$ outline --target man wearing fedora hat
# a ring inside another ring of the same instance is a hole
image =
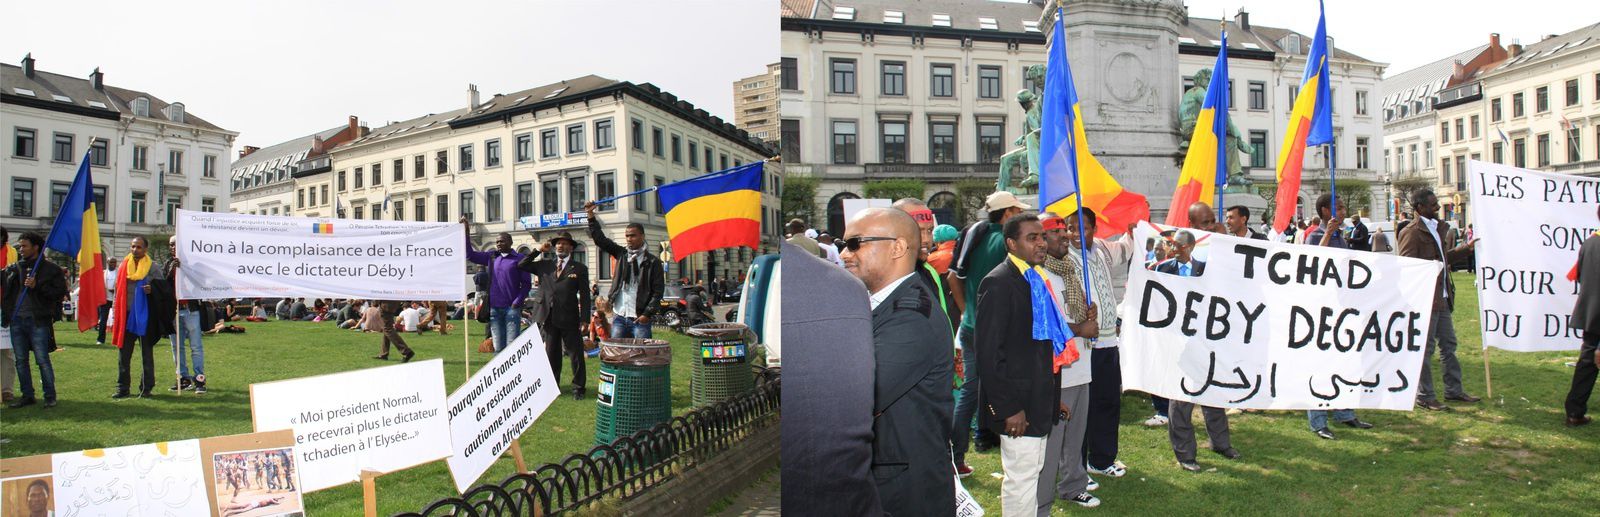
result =
[[[552,239],[542,244],[538,254],[525,256],[517,266],[521,270],[538,277],[540,303],[533,310],[533,321],[539,325],[545,342],[546,352],[554,377],[559,380],[562,364],[560,360],[563,350],[568,354],[572,369],[573,398],[582,399],[586,393],[586,381],[585,352],[582,341],[581,329],[589,320],[592,307],[589,288],[590,282],[586,266],[571,254],[578,244],[568,231],[561,231]]]
[[[495,248],[491,251],[476,251],[471,244],[469,228],[467,244],[467,257],[469,261],[485,266],[488,270],[489,284],[488,309],[490,313],[489,322],[496,354],[504,349],[510,341],[520,334],[520,312],[525,298],[531,286],[531,279],[528,273],[519,269],[518,264],[526,257],[512,248],[512,239],[509,233],[500,232],[495,241]],[[464,216],[461,221],[464,226],[469,223]]]

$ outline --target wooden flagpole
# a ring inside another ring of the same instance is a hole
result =
[[[364,517],[377,517],[377,512],[375,488],[375,479],[383,473],[372,470],[361,470],[360,477],[362,485]]]

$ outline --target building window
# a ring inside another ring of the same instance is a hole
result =
[[[931,122],[930,127],[930,163],[937,164],[952,164],[957,162],[956,126],[955,122]]]
[[[310,206],[317,206],[317,192],[315,187],[311,187],[307,189],[306,188],[309,200],[308,202]]]
[[[371,177],[371,183],[374,187],[382,184],[382,162],[372,164]]]
[[[780,136],[779,145],[783,162],[787,164],[798,164],[800,160],[800,151],[799,147],[801,142],[800,121],[796,119],[782,119],[780,123]]]
[[[500,222],[502,219],[501,207],[502,203],[501,187],[485,187],[485,213],[487,222]]]
[[[599,120],[594,123],[595,127],[595,143],[594,147],[596,151],[607,150],[614,148],[613,124],[612,119],[607,119]]]
[[[682,150],[682,137],[677,134],[673,134],[670,138],[671,161],[674,163],[682,163],[681,148]]]
[[[64,205],[66,198],[70,190],[71,185],[67,183],[51,182],[50,205],[50,209],[49,214],[58,214],[61,210],[62,205]]]
[[[664,134],[662,128],[652,126],[652,149],[653,155],[659,158],[664,157]]]
[[[707,145],[704,150],[704,162],[703,166],[705,172],[712,172],[713,164],[713,150],[710,145]]]
[[[1537,135],[1537,167],[1545,167],[1549,165],[1551,160],[1550,155],[1550,137],[1548,133]]]
[[[885,62],[881,64],[882,85],[882,95],[889,96],[905,96],[905,64],[902,62]]]
[[[1441,143],[1450,143],[1450,129],[1448,121],[1444,121],[1440,123],[1440,127]]]
[[[1514,118],[1520,118],[1525,115],[1524,100],[1524,92],[1513,93],[1512,100],[1512,109]]]
[[[1566,80],[1565,87],[1565,106],[1575,106],[1579,104],[1579,95],[1578,80],[1576,79]]]
[[[1418,149],[1416,144],[1411,144],[1410,149],[1410,169],[1413,171],[1420,171]],[[1430,145],[1430,152],[1429,163],[1431,163],[1431,142]]]
[[[1355,109],[1357,115],[1367,115],[1368,111],[1367,101],[1368,95],[1367,91],[1356,90]]]
[[[781,89],[786,90],[798,90],[797,63],[796,58],[781,58],[780,63],[780,81]]]
[[[610,198],[616,195],[616,175],[613,171],[596,174],[596,199],[603,199]],[[616,205],[612,203],[602,207],[602,211],[614,211]]]
[[[1541,86],[1536,89],[1536,113],[1544,113],[1549,111],[1549,90],[1548,86]]]
[[[1442,185],[1448,184],[1449,180],[1452,176],[1451,167],[1451,162],[1450,158],[1446,157],[1441,160],[1441,170],[1442,172],[1439,177],[1439,184]]]
[[[1458,141],[1463,140],[1465,136],[1464,120],[1458,117],[1455,121],[1455,139]]]
[[[601,255],[597,261],[598,279],[601,280],[610,280],[612,277],[612,270],[611,266],[612,260],[604,255]]]
[[[365,177],[363,168],[359,167],[353,168],[353,179],[354,181],[353,188],[360,189],[364,187]]]
[[[662,216],[665,212],[663,203],[659,194],[659,188],[665,184],[665,178],[661,176],[654,176],[654,186],[657,187],[657,192],[653,195],[655,203],[655,213]]]
[[[515,158],[518,163],[529,161],[533,158],[533,147],[531,134],[522,134],[515,137],[516,148],[515,151]]]
[[[74,136],[69,134],[54,133],[52,161],[61,162],[72,162],[74,153]]]
[[[1356,160],[1358,169],[1369,169],[1369,139],[1366,137],[1356,137]]]
[[[1432,162],[1434,158],[1434,151],[1432,142],[1424,142],[1424,148],[1425,158],[1428,163]]]
[[[726,154],[719,154],[720,170],[725,170],[729,168],[728,155]]]
[[[981,98],[998,99],[1001,95],[1001,69],[997,66],[980,66],[978,69],[979,74],[978,87],[978,96]]]
[[[36,158],[36,133],[34,129],[15,128],[13,156],[24,158]],[[143,148],[135,147],[136,151]]]
[[[149,148],[145,146],[139,146],[135,145],[133,149],[133,161],[132,166],[133,170],[148,171],[148,160]]]
[[[687,153],[689,162],[688,166],[692,170],[699,168],[699,152],[698,143],[691,140],[688,144]]]
[[[174,225],[176,220],[176,211],[183,207],[183,198],[180,196],[172,196],[167,198],[165,207],[166,223],[168,225]]]
[[[404,169],[405,159],[395,159],[393,162],[393,167],[392,178],[393,182],[398,183],[404,181]]]
[[[637,150],[644,151],[644,139],[643,126],[642,122],[634,118],[631,122],[631,133],[632,147]]]
[[[1233,84],[1233,80],[1230,78],[1226,85],[1226,105],[1229,110],[1236,110],[1237,106],[1235,99]]]
[[[1491,99],[1490,108],[1491,122],[1498,122],[1502,120],[1502,103],[1500,98]]]
[[[903,121],[883,121],[880,127],[882,155],[881,159],[883,163],[900,164],[906,163],[908,151],[907,134],[907,123]]]
[[[469,222],[476,222],[476,213],[475,192],[471,190],[459,191],[459,208],[462,216]]]
[[[1480,137],[1480,115],[1472,115],[1470,118],[1470,137],[1475,139]]]
[[[406,205],[404,201],[394,203],[393,221],[405,221],[405,213]]]
[[[296,207],[300,209],[304,209],[306,205],[305,202],[305,189],[297,189]]]
[[[516,185],[516,200],[517,206],[516,215],[519,220],[524,217],[528,217],[534,215],[534,192],[532,183],[524,183]]]
[[[1520,168],[1526,168],[1526,143],[1524,138],[1518,138],[1513,140],[1513,165]]]
[[[11,215],[18,217],[33,217],[34,211],[34,180],[30,179],[13,178],[12,183],[12,202]]]
[[[326,184],[321,184],[320,187],[322,204],[326,204],[330,201],[329,192],[329,186]]]
[[[365,206],[354,206],[353,209],[353,219],[357,219],[357,220],[365,218]]]
[[[1566,130],[1567,136],[1568,163],[1576,163],[1581,161],[1581,153],[1580,130],[1575,127]]]
[[[1248,84],[1248,101],[1250,110],[1266,110],[1266,83],[1262,81],[1250,81]]]
[[[561,212],[560,207],[560,192],[559,181],[555,179],[546,180],[541,183],[542,196],[541,211],[542,214],[556,214]]]
[[[855,59],[838,59],[830,59],[831,81],[831,94],[855,94],[856,78]]]
[[[567,126],[567,154],[577,154],[585,152],[586,139],[585,134],[585,126],[581,124]]]
[[[110,208],[107,203],[108,188],[104,186],[94,186],[92,190],[93,191],[97,220],[104,223],[107,219]]]
[[[129,222],[142,224],[146,222],[147,193],[142,191],[135,191],[131,193],[130,204]]]
[[[641,190],[645,188],[645,176],[643,172],[635,170],[633,174],[632,190]],[[646,207],[642,197],[632,197],[630,201],[636,212],[646,213]]]
[[[557,129],[544,129],[540,132],[541,150],[540,155],[541,159],[546,159],[558,157],[560,152],[558,145]]]
[[[499,139],[485,141],[485,168],[499,167],[501,163],[501,143]]]
[[[214,155],[203,155],[202,172],[203,177],[212,178],[216,178],[216,165],[217,157]],[[282,174],[290,168],[286,166],[285,168],[280,171],[280,179],[283,179]]]
[[[1491,145],[1491,153],[1492,161],[1497,164],[1504,164],[1504,153],[1503,144],[1500,142],[1493,142]]]
[[[180,150],[169,150],[169,167],[168,172],[174,174],[180,175],[183,174],[183,161],[184,153]]]
[[[441,150],[436,152],[436,175],[441,175],[449,173],[448,156],[448,151],[444,150]]]
[[[414,164],[413,179],[422,179],[425,175],[425,156],[421,155],[414,156]]]
[[[473,144],[467,144],[459,146],[458,161],[458,170],[463,172],[472,171],[474,167],[474,148]]]
[[[930,84],[931,94],[934,97],[952,97],[954,93],[954,69],[953,65],[947,64],[933,64],[931,67],[931,80]]]
[[[91,140],[89,159],[92,166],[101,167],[106,167],[108,164],[109,152],[107,140],[100,138],[96,138]],[[205,169],[207,173],[205,177],[214,177],[215,159],[215,155],[206,155]]]
[[[1254,168],[1261,168],[1267,166],[1267,152],[1268,136],[1266,131],[1253,130],[1249,132],[1249,137],[1252,148],[1250,159],[1250,166]]]
[[[1456,166],[1456,174],[1455,178],[1456,182],[1456,189],[1459,191],[1466,191],[1466,156],[1457,156],[1455,164]]]
[[[980,163],[998,163],[1003,152],[1003,125],[999,123],[979,123],[978,128],[978,150]]]
[[[426,197],[419,197],[414,200],[414,212],[413,216],[415,221],[420,222],[426,221]]]

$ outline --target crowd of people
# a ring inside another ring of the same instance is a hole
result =
[[[1047,515],[1057,499],[1088,507],[1100,505],[1093,476],[1126,477],[1131,468],[1119,460],[1118,438],[1123,399],[1118,334],[1123,323],[1109,307],[1119,306],[1131,266],[1179,276],[1203,275],[1206,263],[1193,252],[1204,231],[1265,240],[1270,232],[1249,227],[1250,211],[1241,205],[1227,208],[1220,223],[1213,207],[1201,202],[1189,208],[1187,228],[1171,228],[1146,244],[1147,254],[1138,257],[1131,225],[1114,239],[1097,238],[1097,216],[1089,209],[1067,214],[1041,213],[1002,190],[986,198],[986,218],[961,230],[938,224],[927,206],[915,198],[896,201],[891,208],[862,209],[847,220],[836,258],[803,220],[790,221],[784,250],[786,278],[803,278],[806,288],[785,293],[784,334],[791,339],[786,357],[784,502],[821,514],[951,515],[956,509],[954,479],[970,475],[969,446],[980,453],[998,449],[1004,477],[1000,498],[1004,515]],[[1347,224],[1321,224],[1353,213],[1327,194],[1315,201],[1316,217],[1282,238],[1304,244],[1400,255],[1450,265],[1469,261],[1478,240],[1440,218],[1438,198],[1425,188],[1408,199],[1414,215],[1396,225],[1394,244],[1353,215]],[[1439,275],[1415,405],[1424,410],[1453,411],[1444,401],[1468,404],[1481,400],[1464,389],[1454,330],[1455,293],[1448,266]],[[1201,472],[1193,415],[1197,404],[1151,395],[1150,427],[1166,427],[1176,467],[1184,471]],[[1200,406],[1211,450],[1226,461],[1245,457],[1230,437],[1229,418],[1238,410]],[[1568,404],[1568,425],[1582,425],[1593,382],[1596,338],[1587,340]],[[1306,411],[1307,428],[1317,439],[1336,440],[1333,424],[1356,431],[1375,427],[1348,408]],[[1600,288],[1582,291],[1575,327],[1600,326]],[[1597,250],[1582,257],[1600,272],[1600,236],[1589,239]],[[1436,391],[1432,356],[1439,354],[1444,389]]]

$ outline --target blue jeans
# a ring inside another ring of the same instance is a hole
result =
[[[973,332],[963,328],[958,332],[957,337],[962,346],[962,358],[965,377],[956,400],[952,433],[952,446],[956,464],[964,463],[973,431],[973,421],[978,405],[980,382],[977,355]]]
[[[1167,417],[1168,415],[1169,405],[1170,401],[1162,397],[1153,394],[1149,396],[1156,414],[1162,417]]]
[[[1327,428],[1330,414],[1333,420],[1339,422],[1345,422],[1356,420],[1356,415],[1353,409],[1343,409],[1341,410],[1311,410],[1307,411],[1310,428],[1314,431]]]
[[[39,368],[44,400],[56,400],[55,377],[49,355],[52,348],[51,335],[52,329],[47,325],[38,325],[30,318],[14,318],[10,330],[15,359],[15,366],[21,387],[21,397],[25,399],[35,398],[32,382],[31,369],[28,364],[28,354],[32,353]]]
[[[196,377],[204,375],[204,355],[202,343],[202,330],[200,326],[200,314],[199,310],[180,309],[178,313],[179,319],[178,333],[168,338],[172,344],[177,361],[179,375],[183,378],[195,378],[190,375],[190,357],[184,354],[186,342],[190,349],[192,357],[193,372]]]
[[[489,324],[492,331],[494,346],[497,353],[505,349],[508,343],[521,333],[520,322],[520,312],[518,307],[513,306],[509,307],[490,307],[490,320]]]
[[[642,338],[646,339],[653,338],[652,326],[649,324],[642,324],[636,323],[636,318],[629,318],[621,316],[615,316],[612,322],[611,335],[610,337],[614,339],[629,338]]]

